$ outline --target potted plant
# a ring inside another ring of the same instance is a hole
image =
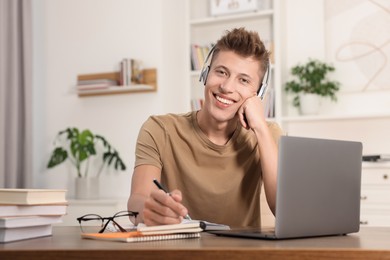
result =
[[[76,184],[76,198],[82,199],[95,198],[98,196],[98,190],[99,184],[98,179],[103,169],[110,166],[118,170],[125,170],[126,167],[118,152],[113,148],[103,136],[99,135],[95,135],[88,129],[81,131],[77,128],[68,128],[58,133],[54,142],[55,148],[52,153],[46,168],[52,168],[59,165],[67,160],[71,162],[77,173]],[[97,157],[95,158],[100,164],[100,166],[93,176],[89,173],[90,169],[90,162],[92,157]]]
[[[337,100],[336,94],[339,89],[339,82],[335,81],[331,81],[327,79],[328,73],[336,70],[333,66],[315,59],[309,59],[308,63],[301,65],[299,64],[291,68],[291,74],[297,78],[297,80],[288,81],[285,86],[285,91],[295,94],[293,100],[293,106],[299,108],[302,114],[313,114],[317,112],[320,104],[319,97],[328,97],[333,101]],[[308,107],[309,111],[305,108]],[[309,97],[309,100],[305,99]]]

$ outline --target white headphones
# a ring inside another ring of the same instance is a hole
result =
[[[215,44],[209,52],[206,58],[202,69],[200,73],[199,81],[206,85],[207,79],[209,73],[210,67],[210,65],[207,65],[207,64],[215,49]],[[267,62],[267,66],[264,78],[263,79],[257,92],[257,94],[262,100],[264,96],[265,96],[268,85],[268,83],[270,76],[270,69],[269,62]]]

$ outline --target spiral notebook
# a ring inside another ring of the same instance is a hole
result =
[[[171,240],[175,239],[200,238],[200,232],[204,230],[200,226],[199,222],[195,223],[186,223],[167,225],[154,226],[138,225],[137,230],[126,232],[100,233],[83,233],[80,235],[84,238],[101,240],[105,240],[127,242],[139,242],[152,241]]]
[[[148,235],[144,235],[140,232],[136,231],[132,231],[130,232],[126,232],[104,233],[83,233],[80,235],[84,238],[89,239],[102,240],[122,242],[138,242],[157,241],[168,240],[181,239],[200,238],[200,232],[190,233],[163,234]]]

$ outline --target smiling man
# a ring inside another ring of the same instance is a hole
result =
[[[264,116],[263,101],[256,95],[260,90],[269,62],[269,55],[257,33],[240,28],[228,32],[218,41],[213,49],[210,64],[206,64],[201,76],[205,88],[204,93],[205,97],[204,104],[201,110],[178,115],[172,114],[150,117],[141,128],[136,145],[136,158],[128,206],[128,210],[140,212],[137,222],[143,222],[148,225],[156,225],[180,223],[188,213],[192,218],[230,225],[231,227],[260,226],[260,195],[262,182],[270,210],[274,211],[275,207],[277,164],[277,141],[282,132],[276,123],[267,122]],[[160,181],[166,189],[170,191],[169,195],[155,186],[153,179]]]

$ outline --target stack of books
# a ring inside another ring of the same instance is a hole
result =
[[[66,190],[48,189],[0,189],[0,243],[2,243],[52,235],[52,226],[53,224],[62,222],[62,216],[66,214],[67,207],[66,194]]]
[[[118,86],[119,83],[117,79],[118,75],[115,73],[99,73],[95,74],[90,74],[82,75],[78,76],[77,83],[77,90],[80,91],[85,91],[103,89],[107,89],[114,86]]]

